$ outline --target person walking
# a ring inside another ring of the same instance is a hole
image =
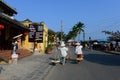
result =
[[[83,54],[82,50],[83,46],[78,42],[77,41],[75,51],[77,60],[79,63],[82,59],[83,61]]]
[[[19,56],[16,51],[17,51],[18,47],[18,41],[16,40],[12,43],[13,45],[13,52],[11,56],[12,62],[13,63],[17,64],[18,58]]]
[[[59,47],[61,56],[60,61],[62,65],[64,65],[66,61],[66,58],[68,54],[67,53],[68,49],[69,48],[65,47],[65,43],[63,42],[61,42],[61,46]]]

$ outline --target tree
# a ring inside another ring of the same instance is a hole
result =
[[[74,39],[79,35],[80,35],[81,32],[85,32],[84,31],[83,27],[84,29],[84,24],[80,22],[79,22],[73,26],[71,32],[70,30],[66,36],[66,41],[68,41],[68,40],[73,38]]]
[[[66,36],[67,35],[63,32],[56,32],[56,37],[60,39],[58,40],[61,40],[61,33],[62,35],[62,39],[64,40]]]
[[[77,30],[77,34],[79,38],[78,38],[80,41],[80,33],[85,31],[84,30],[83,27],[84,29],[84,24],[80,22],[79,21],[77,25],[76,23],[77,28],[76,26]]]
[[[52,46],[53,46],[52,43],[53,43],[55,39],[54,40],[55,34],[55,32],[53,30],[49,29],[48,30],[48,44],[46,48],[45,52],[49,54],[50,52],[51,54]]]
[[[48,43],[53,43],[54,41],[55,34],[56,34],[53,30],[49,29],[48,30]]]
[[[112,32],[114,31],[104,31],[106,30],[102,31],[104,33],[110,35],[108,38],[110,41],[120,41],[120,31]]]

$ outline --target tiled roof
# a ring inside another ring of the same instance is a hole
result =
[[[0,6],[5,6],[3,7],[16,14],[17,14],[17,11],[8,5],[5,1],[1,0],[0,1]]]
[[[20,28],[26,30],[30,30],[26,27],[21,23],[15,19],[13,19],[9,17],[4,15],[4,13],[0,13],[0,20],[4,20],[10,23],[11,24],[17,25],[16,28]]]

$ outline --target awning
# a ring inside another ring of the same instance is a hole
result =
[[[5,23],[3,24],[15,25],[13,27],[27,31],[29,31],[29,28],[25,27],[23,24],[16,20],[11,18],[3,13],[0,13],[0,22]]]

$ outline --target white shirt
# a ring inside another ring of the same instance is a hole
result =
[[[59,48],[61,52],[61,56],[64,57],[68,56],[67,55],[68,48],[66,47],[61,47]]]
[[[76,48],[75,53],[78,54],[82,54],[82,50],[83,46],[79,45],[81,46],[76,46]]]

